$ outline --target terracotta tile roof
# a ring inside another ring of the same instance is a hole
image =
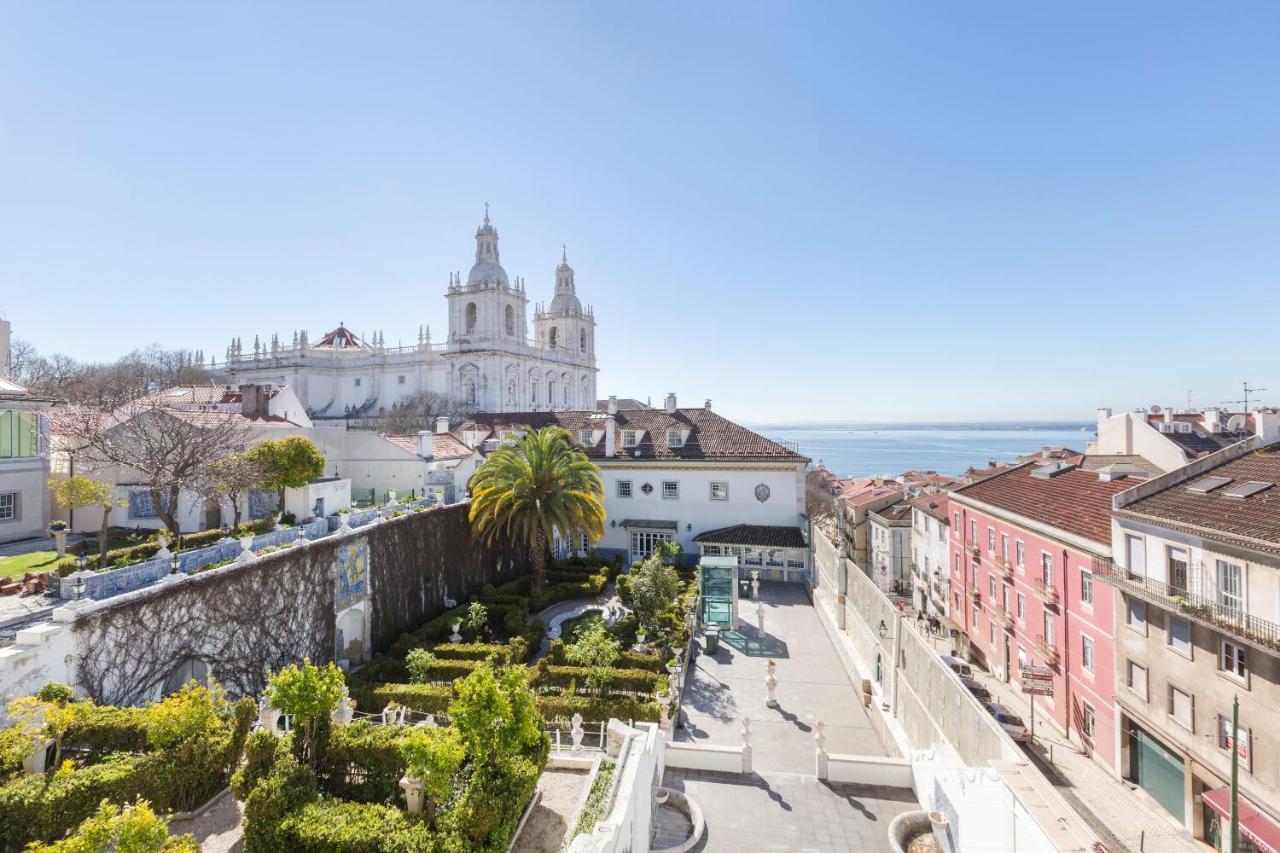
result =
[[[650,404],[638,400],[634,398],[618,398],[616,402],[619,410],[626,410],[647,409],[651,408]],[[602,412],[607,412],[609,404],[609,400],[597,400],[597,411]]]
[[[240,412],[204,411],[195,411],[167,408],[161,408],[165,413],[176,418],[199,427],[208,428],[225,423],[230,420],[239,420],[252,427],[289,428],[297,428],[298,425],[279,416],[259,417],[249,417]]]
[[[852,492],[845,492],[844,496],[847,506],[860,506],[880,500],[891,495],[902,495],[906,493],[902,487],[889,485],[877,486],[872,485]]]
[[[1109,469],[1146,478],[1153,478],[1166,472],[1150,461],[1139,455],[1121,454],[1091,455],[1083,457],[1082,467],[1088,470],[1104,470]]]
[[[905,500],[880,509],[871,511],[869,515],[875,516],[892,526],[905,526],[911,524],[911,504]]]
[[[1111,509],[1113,496],[1142,482],[1144,478],[1130,477],[1109,481],[1100,479],[1098,473],[1078,466],[1048,478],[1032,476],[1041,464],[1026,463],[1020,466],[964,487],[952,493],[953,499],[963,501],[964,497],[1034,520],[1109,547],[1111,540]]]
[[[83,431],[92,431],[96,430],[108,413],[100,409],[84,405],[54,406],[49,412],[51,435],[66,435],[73,434]]]
[[[647,460],[766,459],[799,463],[808,461],[807,457],[704,408],[691,408],[668,413],[663,409],[620,410],[615,416],[616,434],[616,458]],[[460,434],[478,426],[495,437],[504,431],[541,427],[552,424],[560,425],[576,437],[583,428],[603,431],[606,415],[592,411],[559,411],[553,412],[501,413],[477,414],[457,430]],[[676,428],[687,434],[681,447],[667,447],[667,432]],[[592,459],[605,459],[605,441],[601,439],[585,449]],[[623,447],[622,437],[625,430],[643,432],[636,447]]]
[[[1196,474],[1181,478],[1152,495],[1133,501],[1115,512],[1117,516],[1151,519],[1202,535],[1217,536],[1247,547],[1280,554],[1280,444],[1273,444]],[[1278,484],[1242,499],[1227,495],[1232,488],[1250,482]],[[1205,493],[1191,492],[1188,488],[1209,477],[1227,477],[1230,481]]]
[[[443,460],[459,458],[464,458],[474,452],[459,439],[450,433],[432,433],[432,446],[433,458]],[[381,436],[386,440],[416,455],[419,449],[419,438],[417,434],[405,434],[401,435],[387,435]]]
[[[700,533],[694,537],[695,543],[740,545],[769,548],[807,548],[807,543],[799,527],[741,524]]]
[[[949,502],[946,494],[923,494],[909,500],[911,505],[945,525],[950,525]]]

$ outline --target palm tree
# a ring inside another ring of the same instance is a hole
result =
[[[548,546],[556,532],[564,539],[584,534],[591,542],[600,539],[604,531],[603,485],[598,469],[574,443],[569,433],[559,426],[548,426],[540,430],[526,428],[523,436],[497,450],[478,469],[471,482],[472,496],[469,517],[474,531],[487,544],[503,539],[526,545],[531,551],[534,590],[543,587]]]

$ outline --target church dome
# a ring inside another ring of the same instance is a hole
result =
[[[556,294],[550,304],[549,309],[550,313],[562,315],[573,316],[580,315],[582,312],[581,304],[577,296],[573,292],[563,291]]]
[[[467,278],[467,286],[487,285],[508,286],[509,282],[507,273],[497,260],[483,259],[476,262],[471,269]]]

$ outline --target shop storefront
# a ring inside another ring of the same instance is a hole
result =
[[[1186,770],[1183,759],[1171,751],[1131,719],[1126,719],[1125,735],[1128,739],[1126,777],[1139,786],[1180,822],[1185,822],[1185,780]]]
[[[1239,797],[1240,840],[1239,853],[1280,853],[1280,826],[1259,811],[1243,797]],[[1201,799],[1201,807],[1204,811],[1204,841],[1220,851],[1226,851],[1230,843],[1230,789],[1224,786],[1203,792]]]

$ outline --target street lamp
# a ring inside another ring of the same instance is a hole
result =
[[[80,600],[83,595],[85,587],[85,582],[83,576],[77,576],[72,585],[73,599],[76,600]]]
[[[81,553],[76,556],[77,571],[84,571],[86,567],[87,557],[85,553],[82,550]]]
[[[180,559],[176,553],[171,555],[170,560],[170,575],[175,575],[179,573],[180,565]]]
[[[887,637],[888,630],[885,621],[881,620],[878,627],[878,632],[880,637],[883,638]]]

